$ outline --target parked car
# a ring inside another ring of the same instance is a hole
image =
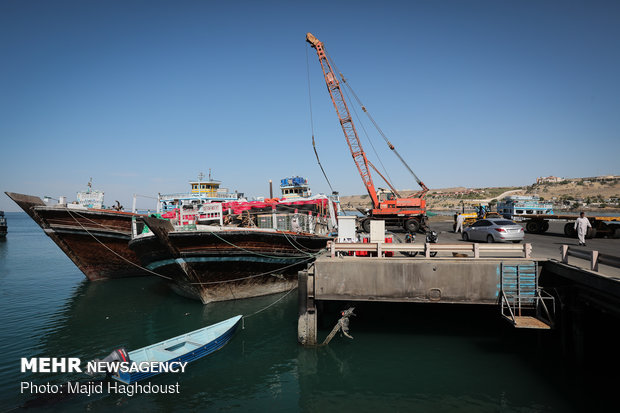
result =
[[[463,240],[468,241],[485,241],[490,243],[495,242],[511,241],[515,243],[521,242],[524,238],[524,231],[522,227],[513,221],[502,218],[495,218],[493,219],[485,219],[479,220],[470,226],[464,229],[462,236]]]

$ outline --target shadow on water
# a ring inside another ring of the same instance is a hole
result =
[[[613,316],[596,313],[589,319],[584,360],[562,349],[562,337],[559,331],[543,331],[516,329],[501,317],[496,306],[379,303],[355,303],[333,302],[325,304],[319,314],[319,342],[326,336],[337,319],[340,311],[353,305],[357,316],[351,319],[350,327],[354,340],[340,339],[326,348],[318,348],[315,355],[299,355],[305,372],[322,371],[322,381],[312,374],[302,374],[302,378],[313,391],[300,393],[309,397],[303,402],[306,408],[317,403],[351,409],[351,404],[329,394],[331,389],[342,387],[341,379],[353,381],[347,387],[366,388],[358,401],[360,409],[385,395],[391,395],[384,406],[397,410],[407,410],[407,405],[438,411],[589,411],[593,408],[605,410],[615,405],[613,388],[618,381],[608,379],[610,371],[616,371],[620,364],[607,333],[620,326]],[[370,387],[362,377],[374,376]],[[325,374],[325,369],[334,369],[333,374]],[[352,400],[351,394],[346,394],[346,401]],[[367,357],[357,357],[361,353]]]

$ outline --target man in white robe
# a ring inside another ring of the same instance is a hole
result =
[[[463,214],[459,214],[457,217],[456,224],[455,233],[463,232],[463,225],[465,218]]]
[[[585,239],[586,234],[588,228],[591,227],[590,221],[585,217],[585,213],[581,212],[575,223],[574,228],[577,232],[578,237],[580,246],[586,246]]]

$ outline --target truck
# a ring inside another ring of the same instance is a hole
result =
[[[541,234],[545,232],[549,229],[549,220],[560,221],[568,221],[564,226],[564,234],[568,237],[576,237],[577,234],[574,228],[574,224],[579,215],[552,214],[522,214],[517,217],[525,222],[525,230],[530,233]],[[592,226],[586,234],[586,238],[603,237],[609,237],[620,238],[620,216],[587,216]]]

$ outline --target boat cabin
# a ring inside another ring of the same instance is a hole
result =
[[[549,215],[553,214],[553,205],[548,202],[541,201],[539,197],[535,196],[510,196],[505,198],[497,204],[497,212],[509,220],[520,215]]]
[[[208,179],[204,179],[204,175],[200,173],[197,180],[189,181],[190,188],[189,192],[181,193],[163,194],[159,194],[158,198],[157,213],[165,213],[171,211],[177,208],[189,207],[189,206],[198,208],[202,203],[217,202],[227,202],[236,200],[244,195],[238,192],[230,193],[228,189],[220,187],[221,181],[212,179],[210,173]]]
[[[311,191],[308,184],[307,179],[297,176],[295,177],[290,177],[281,179],[280,190],[281,188],[282,197],[287,199],[294,198],[306,198],[311,196]]]
[[[92,177],[87,185],[87,189],[85,191],[81,191],[77,193],[77,203],[82,206],[88,208],[102,209],[104,204],[104,192],[92,188]]]

